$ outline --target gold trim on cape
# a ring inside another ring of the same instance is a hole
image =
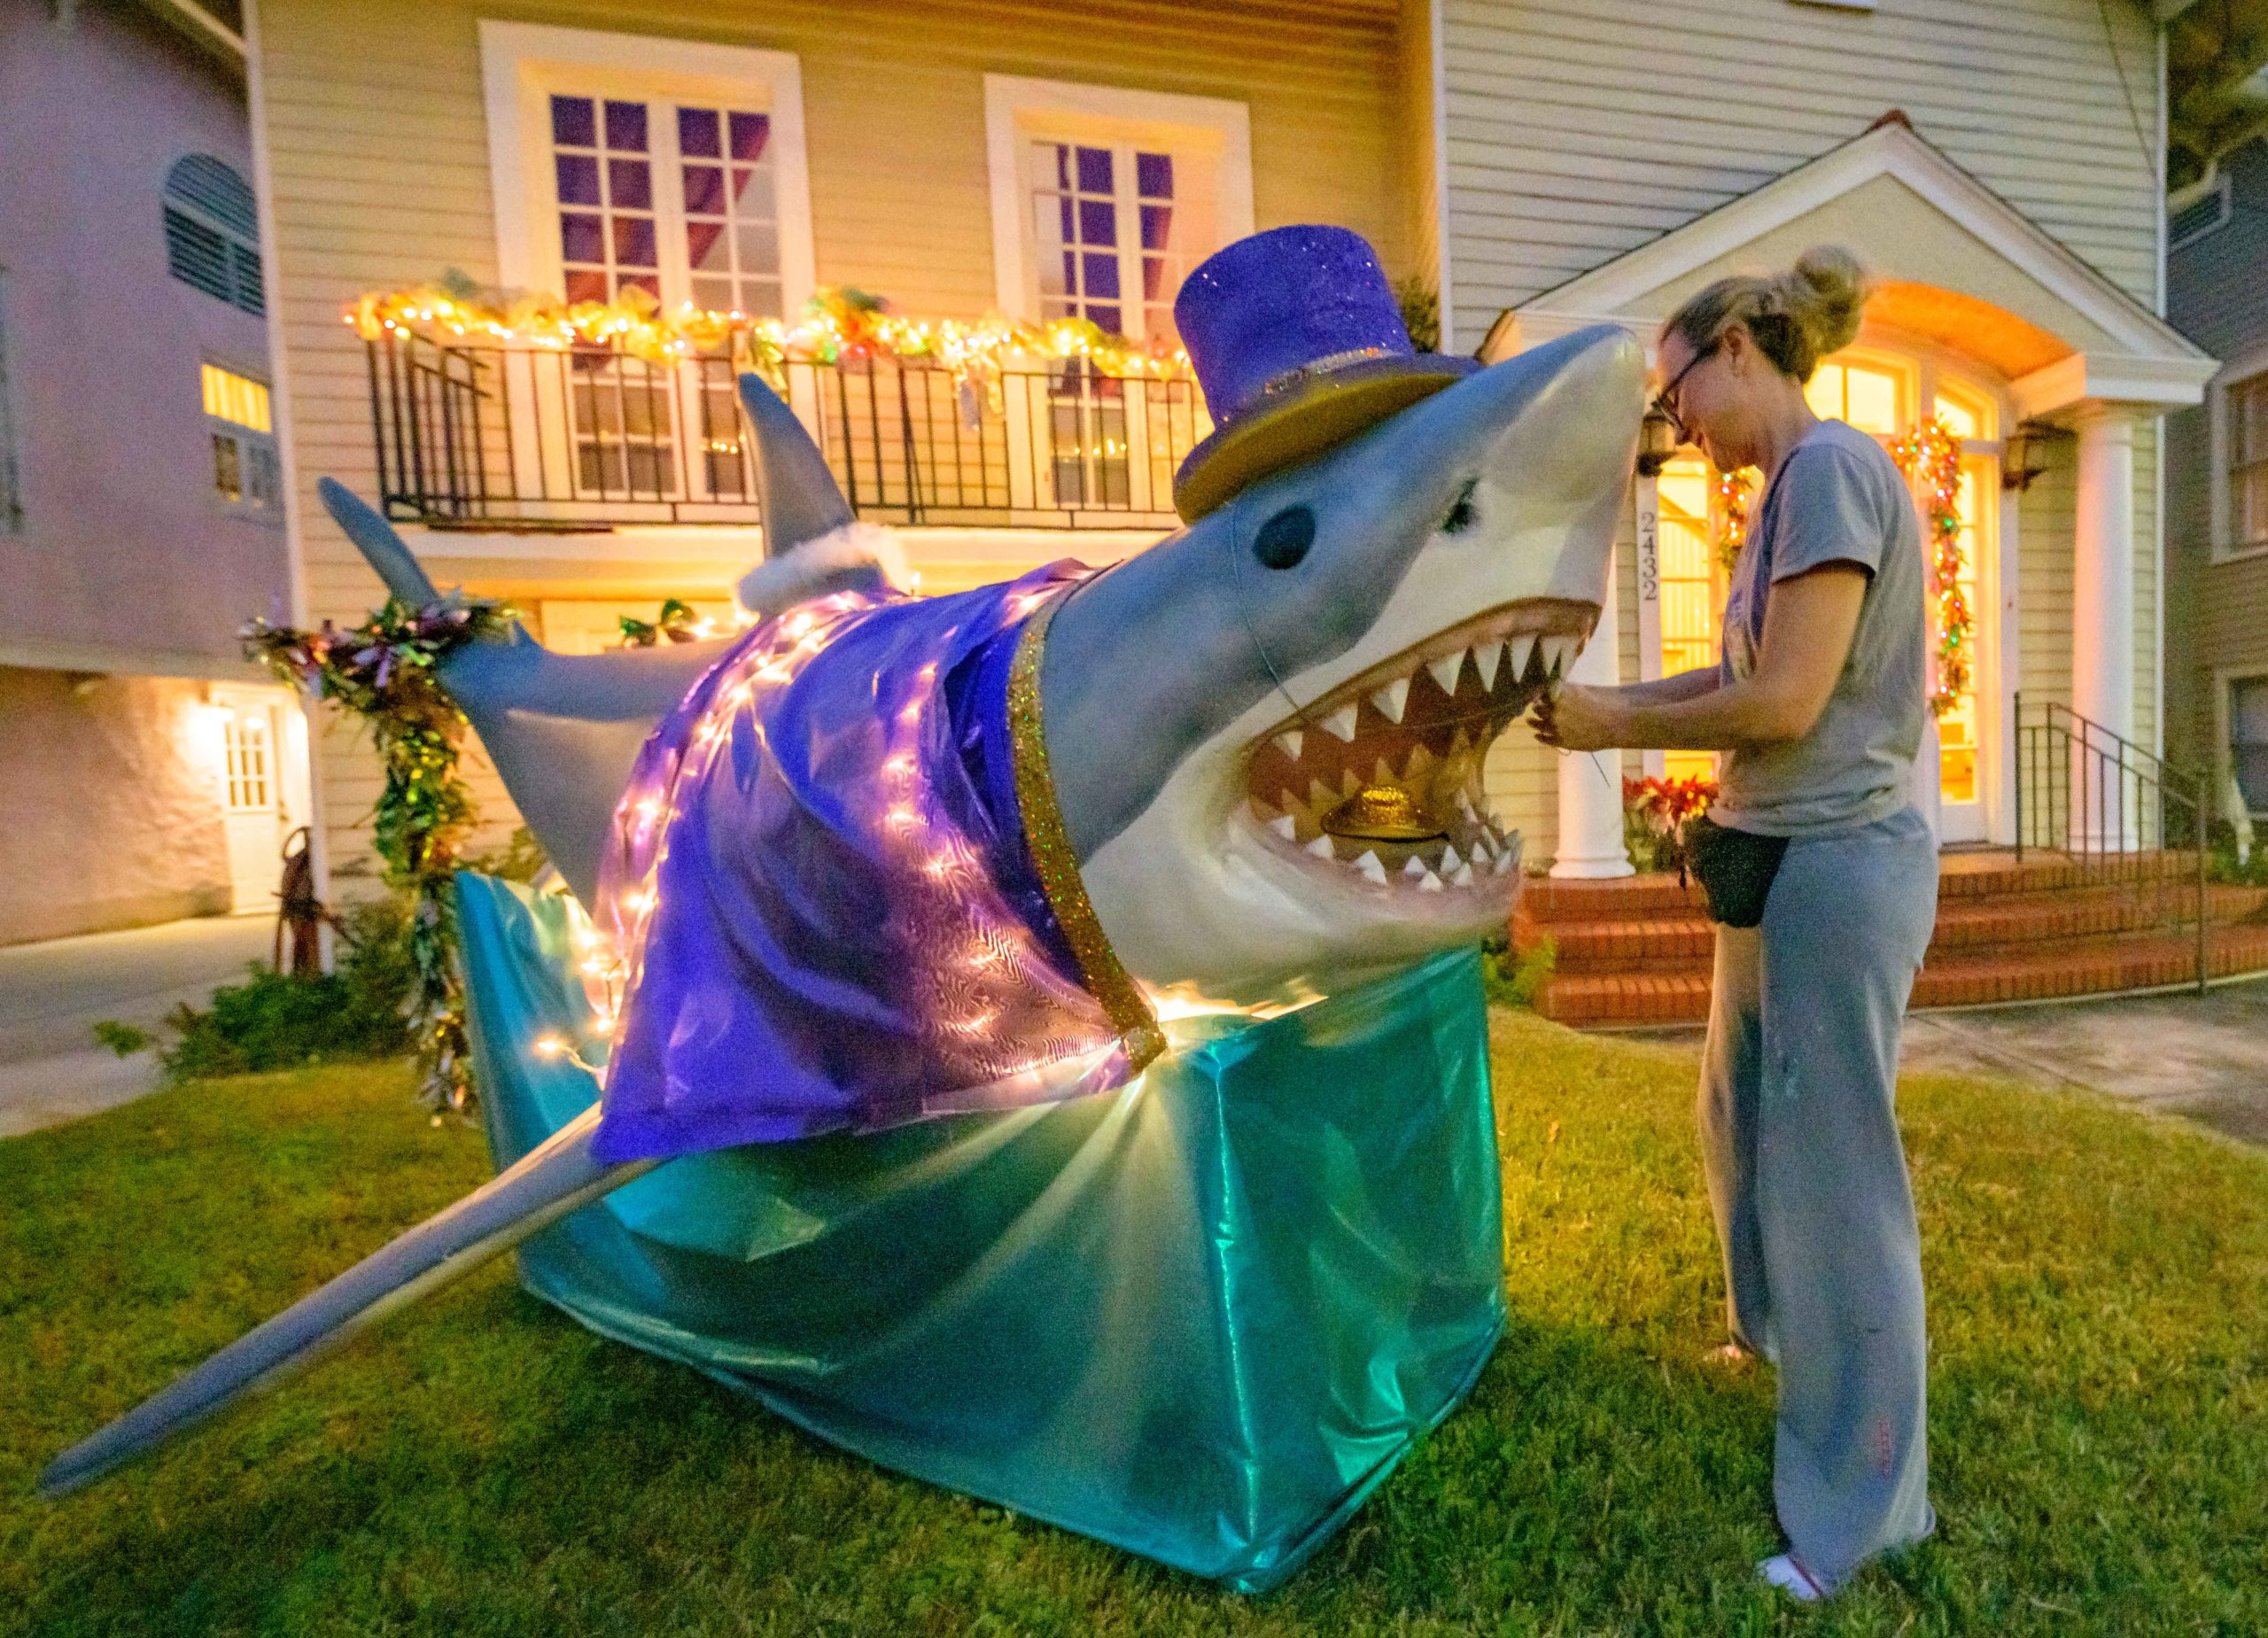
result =
[[[1120,1037],[1137,1074],[1163,1052],[1166,1037],[1147,999],[1115,955],[1090,901],[1057,803],[1043,730],[1039,679],[1046,631],[1065,597],[1059,594],[1034,613],[1020,633],[1008,681],[1007,705],[1014,783],[1029,853],[1051,906],[1078,962],[1085,987],[1099,999]]]

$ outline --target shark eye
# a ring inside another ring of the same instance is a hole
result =
[[[1474,502],[1477,483],[1476,479],[1467,481],[1459,491],[1444,517],[1441,526],[1441,532],[1451,535],[1458,534],[1469,528],[1478,520],[1478,511]]]
[[[1305,505],[1287,508],[1270,517],[1261,528],[1253,542],[1254,554],[1262,563],[1271,570],[1291,569],[1302,561],[1310,547],[1317,527],[1312,511]]]

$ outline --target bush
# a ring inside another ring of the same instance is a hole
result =
[[[110,1050],[119,1058],[123,1059],[152,1045],[154,1039],[148,1032],[133,1024],[107,1020],[96,1022],[91,1028],[97,1044]]]
[[[408,1051],[411,1043],[405,1013],[415,977],[407,940],[408,912],[404,901],[389,899],[352,906],[339,922],[341,950],[336,973],[298,978],[253,962],[245,983],[221,988],[205,1011],[183,1005],[167,1021],[178,1038],[159,1054],[167,1078],[174,1083],[318,1062],[393,1056]]]
[[[1668,873],[1681,870],[1685,861],[1680,828],[1685,819],[1705,811],[1718,795],[1715,779],[1704,775],[1681,779],[1650,776],[1635,780],[1625,778],[1623,788],[1626,843],[1635,868],[1643,873]]]
[[[1547,935],[1526,951],[1514,951],[1505,938],[1492,939],[1483,945],[1484,986],[1489,1002],[1532,1010],[1537,994],[1556,968],[1557,943]]]

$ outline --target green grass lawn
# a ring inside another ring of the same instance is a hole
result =
[[[391,1067],[307,1071],[190,1086],[0,1150],[0,1633],[818,1634],[2263,1633],[2268,1622],[2268,1157],[2190,1128],[2069,1097],[1952,1077],[1910,1081],[1902,1106],[1922,1215],[1933,1338],[1931,1430],[1939,1538],[1865,1577],[1823,1614],[1783,1608],[1751,1587],[1749,1565],[1771,1549],[1769,1374],[1728,1374],[1704,1356],[1721,1339],[1720,1283],[1691,1137],[1691,1054],[1583,1038],[1520,1013],[1495,1024],[1515,1323],[1470,1403],[1424,1445],[1313,1564],[1273,1595],[1247,1599],[839,1456],[691,1372],[594,1338],[519,1291],[499,1263],[241,1416],[59,1505],[31,1499],[34,1474],[53,1453],[485,1174],[485,1151],[470,1130],[429,1125]]]

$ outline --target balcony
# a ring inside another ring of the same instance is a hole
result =
[[[579,532],[644,524],[747,525],[761,522],[752,457],[730,358],[707,355],[659,363],[603,345],[559,348],[448,341],[400,330],[366,341],[372,425],[384,509],[390,517],[440,530]],[[1078,360],[1000,373],[996,389],[943,366],[874,359],[785,362],[783,395],[817,441],[853,510],[863,518],[901,524],[1049,529],[1174,527],[1170,479],[1184,456],[1211,429],[1195,382],[1187,379],[1120,378]]]

